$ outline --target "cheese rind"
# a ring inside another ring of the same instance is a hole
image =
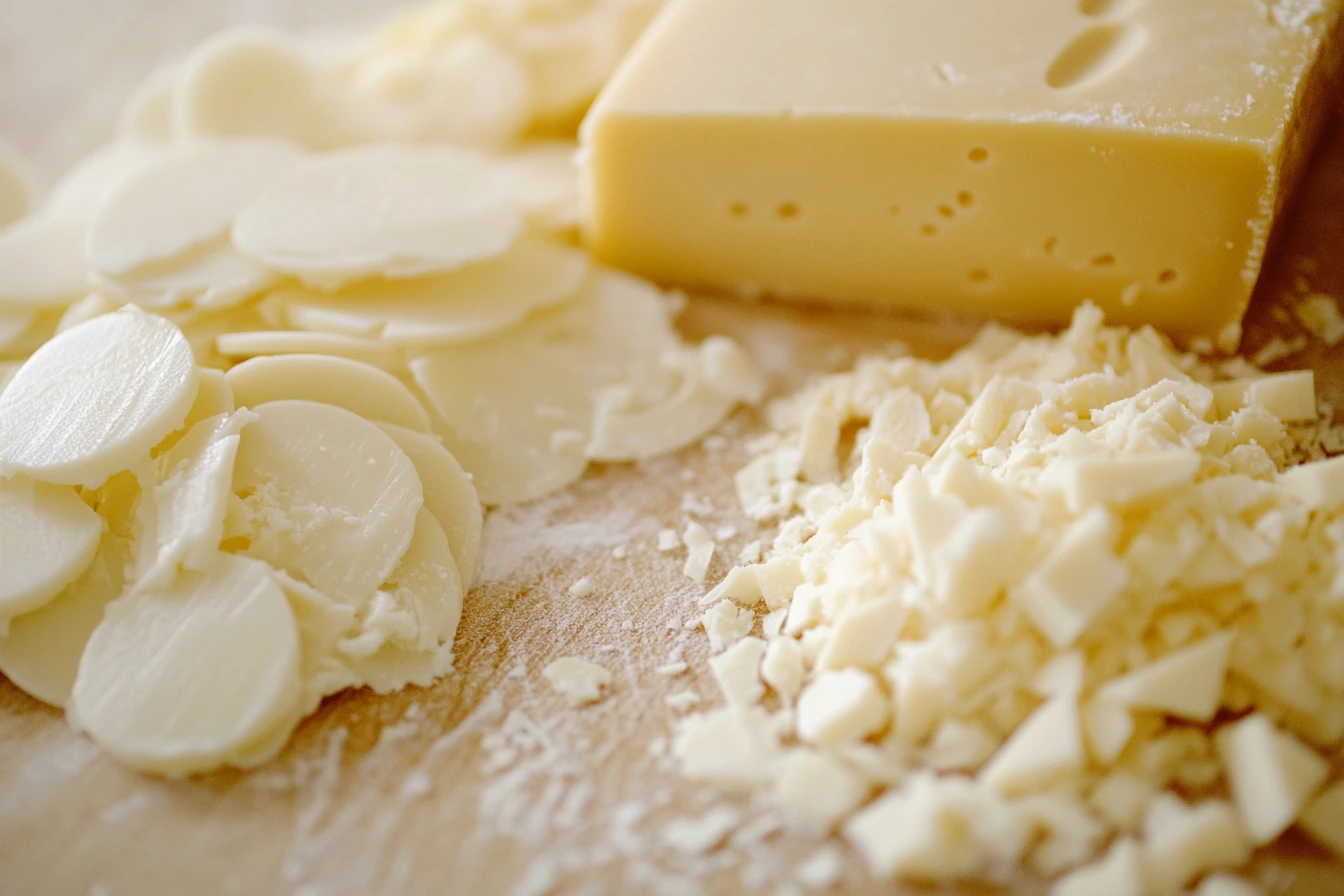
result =
[[[653,25],[596,102],[583,128],[585,229],[598,257],[662,281],[811,299],[986,313],[1032,322],[1064,321],[1081,296],[1092,297],[1116,323],[1152,323],[1182,338],[1219,338],[1230,347],[1258,273],[1274,216],[1295,183],[1325,115],[1319,114],[1338,52],[1327,40],[1340,6],[1333,0],[1299,22],[1276,22],[1256,0],[1137,4],[1098,19],[1071,2],[978,0],[953,6],[938,0],[837,0],[682,0]]]

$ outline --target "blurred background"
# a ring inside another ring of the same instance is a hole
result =
[[[0,0],[0,139],[10,141],[35,163],[45,185],[81,156],[111,137],[120,104],[142,79],[160,65],[182,55],[201,39],[229,24],[256,24],[323,29],[359,27],[379,20],[390,10],[416,5],[406,0]]]

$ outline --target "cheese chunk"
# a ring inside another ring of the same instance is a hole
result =
[[[1115,323],[1151,322],[1181,338],[1205,337],[1233,347],[1274,218],[1295,185],[1320,127],[1338,46],[1326,40],[1338,17],[1338,0],[1316,4],[1293,17],[1260,0],[1192,0],[1175,4],[910,0],[681,0],[655,22],[598,99],[583,128],[585,227],[598,257],[661,281],[845,302],[935,307],[1037,322],[1064,321],[1082,296],[1092,297]]]
[[[1327,778],[1329,767],[1326,761],[1291,735],[1278,730],[1265,715],[1256,714],[1219,731],[1216,742],[1227,771],[1233,795],[1244,825],[1257,846],[1270,842],[1290,826],[1308,801]]]

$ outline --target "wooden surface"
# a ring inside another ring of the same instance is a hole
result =
[[[151,779],[121,768],[67,728],[61,715],[0,680],[0,894],[202,894],[481,894],[786,893],[794,869],[820,845],[819,839],[754,830],[752,804],[682,783],[664,754],[677,714],[663,703],[667,693],[689,689],[712,701],[716,690],[703,670],[704,636],[682,629],[700,592],[679,573],[683,556],[654,549],[658,529],[683,525],[686,494],[712,505],[709,521],[739,526],[742,534],[724,541],[713,570],[719,575],[754,531],[737,517],[729,478],[744,457],[732,437],[719,451],[694,450],[645,466],[597,468],[575,488],[537,505],[497,512],[488,521],[482,582],[469,596],[457,644],[457,672],[433,688],[382,697],[358,691],[328,700],[275,761],[250,773],[227,772],[174,783]],[[229,20],[314,21],[315,15],[364,15],[381,2],[189,3],[166,0],[64,0],[35,7],[0,0],[0,132],[38,155],[51,172],[105,135],[116,101],[139,74]],[[688,336],[725,331],[742,339],[769,369],[780,392],[899,338],[927,353],[947,352],[967,332],[891,318],[829,315],[695,299],[681,321]],[[1246,349],[1253,352],[1276,329],[1271,308],[1310,262],[1313,289],[1344,298],[1344,130],[1337,125],[1280,243],[1250,314]],[[1257,874],[1295,895],[1344,893],[1344,870],[1308,844],[1293,839],[1257,860]],[[614,693],[597,706],[570,712],[539,678],[551,658],[582,653],[614,671]],[[727,821],[727,844],[709,855],[686,855],[661,837],[667,822],[708,815]],[[1324,398],[1344,408],[1342,354],[1314,343],[1278,367],[1315,366]],[[845,894],[892,893],[896,888],[867,882],[848,852]],[[680,650],[692,671],[671,679],[654,671]],[[586,601],[567,597],[567,587],[582,574],[593,580],[597,593]],[[743,413],[724,432],[741,437],[758,424]],[[1018,891],[1039,891],[1039,883],[1023,881]]]

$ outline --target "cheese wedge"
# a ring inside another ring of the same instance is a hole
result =
[[[585,229],[599,258],[665,282],[786,297],[967,312],[1033,322],[1064,322],[1081,299],[1092,298],[1113,322],[1154,324],[1183,340],[1208,339],[1232,347],[1272,228],[1322,125],[1340,54],[1338,0],[1310,4],[1237,0],[1130,3],[977,0],[680,0],[654,23],[600,96],[583,127]]]

